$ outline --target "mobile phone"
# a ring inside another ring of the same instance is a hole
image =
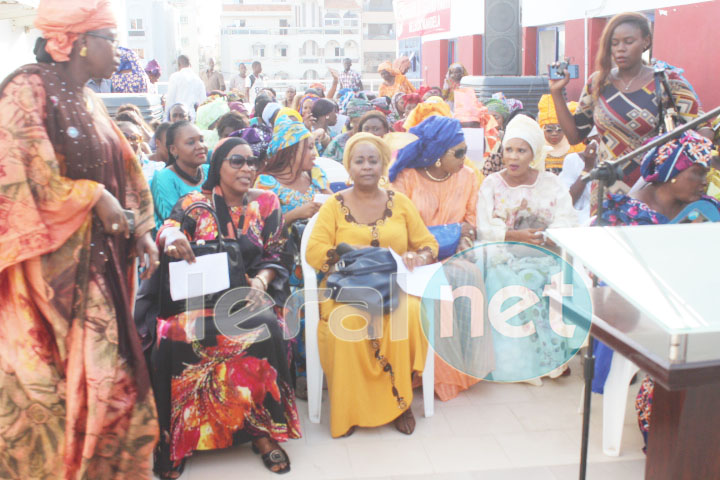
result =
[[[579,78],[579,65],[571,65],[566,62],[561,62],[556,66],[552,65],[548,65],[548,72],[551,79],[560,79],[564,78],[565,73],[566,69],[569,73],[571,79],[575,79]]]
[[[133,211],[123,209],[123,213],[125,214],[129,227],[130,234],[133,235],[135,231],[135,215]]]

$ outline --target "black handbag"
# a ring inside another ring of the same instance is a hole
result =
[[[211,206],[204,202],[194,202],[184,211],[180,229],[185,232],[186,221],[194,221],[188,214],[197,209],[204,209],[210,212],[216,223],[218,236],[213,240],[200,240],[190,243],[193,252],[196,257],[212,254],[227,252],[228,268],[230,279],[230,289],[248,286],[243,256],[239,239],[225,238],[220,227],[221,224],[217,213]],[[159,317],[164,318],[187,311],[190,305],[200,305],[200,297],[173,301],[170,294],[169,275],[169,264],[181,260],[173,258],[163,254],[160,267],[161,273],[161,283]],[[220,298],[226,291],[203,295],[204,308],[212,309]],[[243,225],[244,214],[239,224]]]
[[[336,270],[328,276],[326,286],[332,290],[331,298],[342,303],[366,303],[369,311],[374,313],[374,309],[378,307],[379,296],[375,291],[379,292],[382,297],[382,313],[389,313],[398,307],[398,287],[394,275],[397,271],[397,263],[388,249],[379,247],[367,247],[343,253],[335,266]]]

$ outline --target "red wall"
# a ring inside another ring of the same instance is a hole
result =
[[[720,18],[720,1],[707,2],[663,9],[667,14],[660,14],[660,10],[656,10],[655,17],[653,56],[685,70],[684,76],[692,84],[700,99],[704,110],[708,111],[720,104],[720,89],[717,82],[720,77],[720,63],[718,59],[717,47],[720,43],[720,29],[717,22]]]
[[[482,35],[472,35],[470,36],[459,37],[457,43],[457,51],[456,55],[459,62],[465,66],[470,75],[482,76],[482,64],[483,60],[482,53]]]
[[[533,76],[537,75],[537,35],[538,31],[537,27],[524,27],[523,32],[522,61],[522,74],[526,76]]]
[[[585,53],[584,30],[584,19],[579,19],[575,20],[570,20],[565,22],[565,57],[570,58],[572,64],[579,64],[579,78],[571,80],[566,89],[568,100],[577,100],[581,94],[584,83],[584,61]]]
[[[448,60],[448,40],[438,40],[434,41],[423,42],[422,47],[422,76],[424,80],[424,85],[443,87],[443,81],[447,72]]]

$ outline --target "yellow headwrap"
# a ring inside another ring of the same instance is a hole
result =
[[[68,61],[74,43],[79,35],[90,31],[111,28],[117,28],[117,23],[110,0],[41,0],[38,6],[38,12],[34,24],[42,33],[47,42],[45,49],[57,63]]]
[[[541,127],[550,124],[560,124],[552,97],[550,94],[544,94],[541,98],[538,104],[539,113],[538,114],[538,122]],[[567,106],[573,115],[578,107],[578,102],[568,102]]]
[[[350,171],[350,161],[355,150],[358,145],[366,143],[369,143],[376,147],[380,154],[383,165],[383,172],[386,172],[390,162],[391,155],[391,151],[389,146],[382,138],[366,132],[355,133],[347,142],[344,151],[343,160],[343,164],[346,170]]]
[[[421,123],[427,118],[433,115],[437,115],[452,118],[453,114],[449,106],[442,98],[435,96],[427,98],[427,100],[417,105],[411,112],[402,127],[407,131],[411,128]]]

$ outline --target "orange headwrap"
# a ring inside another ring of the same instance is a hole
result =
[[[383,72],[381,71],[386,71],[390,73],[395,76],[402,74],[396,69],[395,69],[389,61],[386,61],[381,63],[378,67],[378,73]]]
[[[439,97],[434,96],[429,98],[424,102],[417,105],[410,113],[403,126],[406,131],[415,126],[420,124],[425,119],[433,115],[437,115],[452,118],[452,112],[449,105]]]
[[[68,61],[73,45],[79,34],[95,30],[110,28],[117,28],[117,23],[110,0],[41,0],[39,5],[36,19],[34,23],[35,27],[40,30],[47,41],[45,49],[56,62]]]
[[[411,62],[407,56],[401,56],[393,62],[392,66],[402,74],[409,70],[411,66]]]

